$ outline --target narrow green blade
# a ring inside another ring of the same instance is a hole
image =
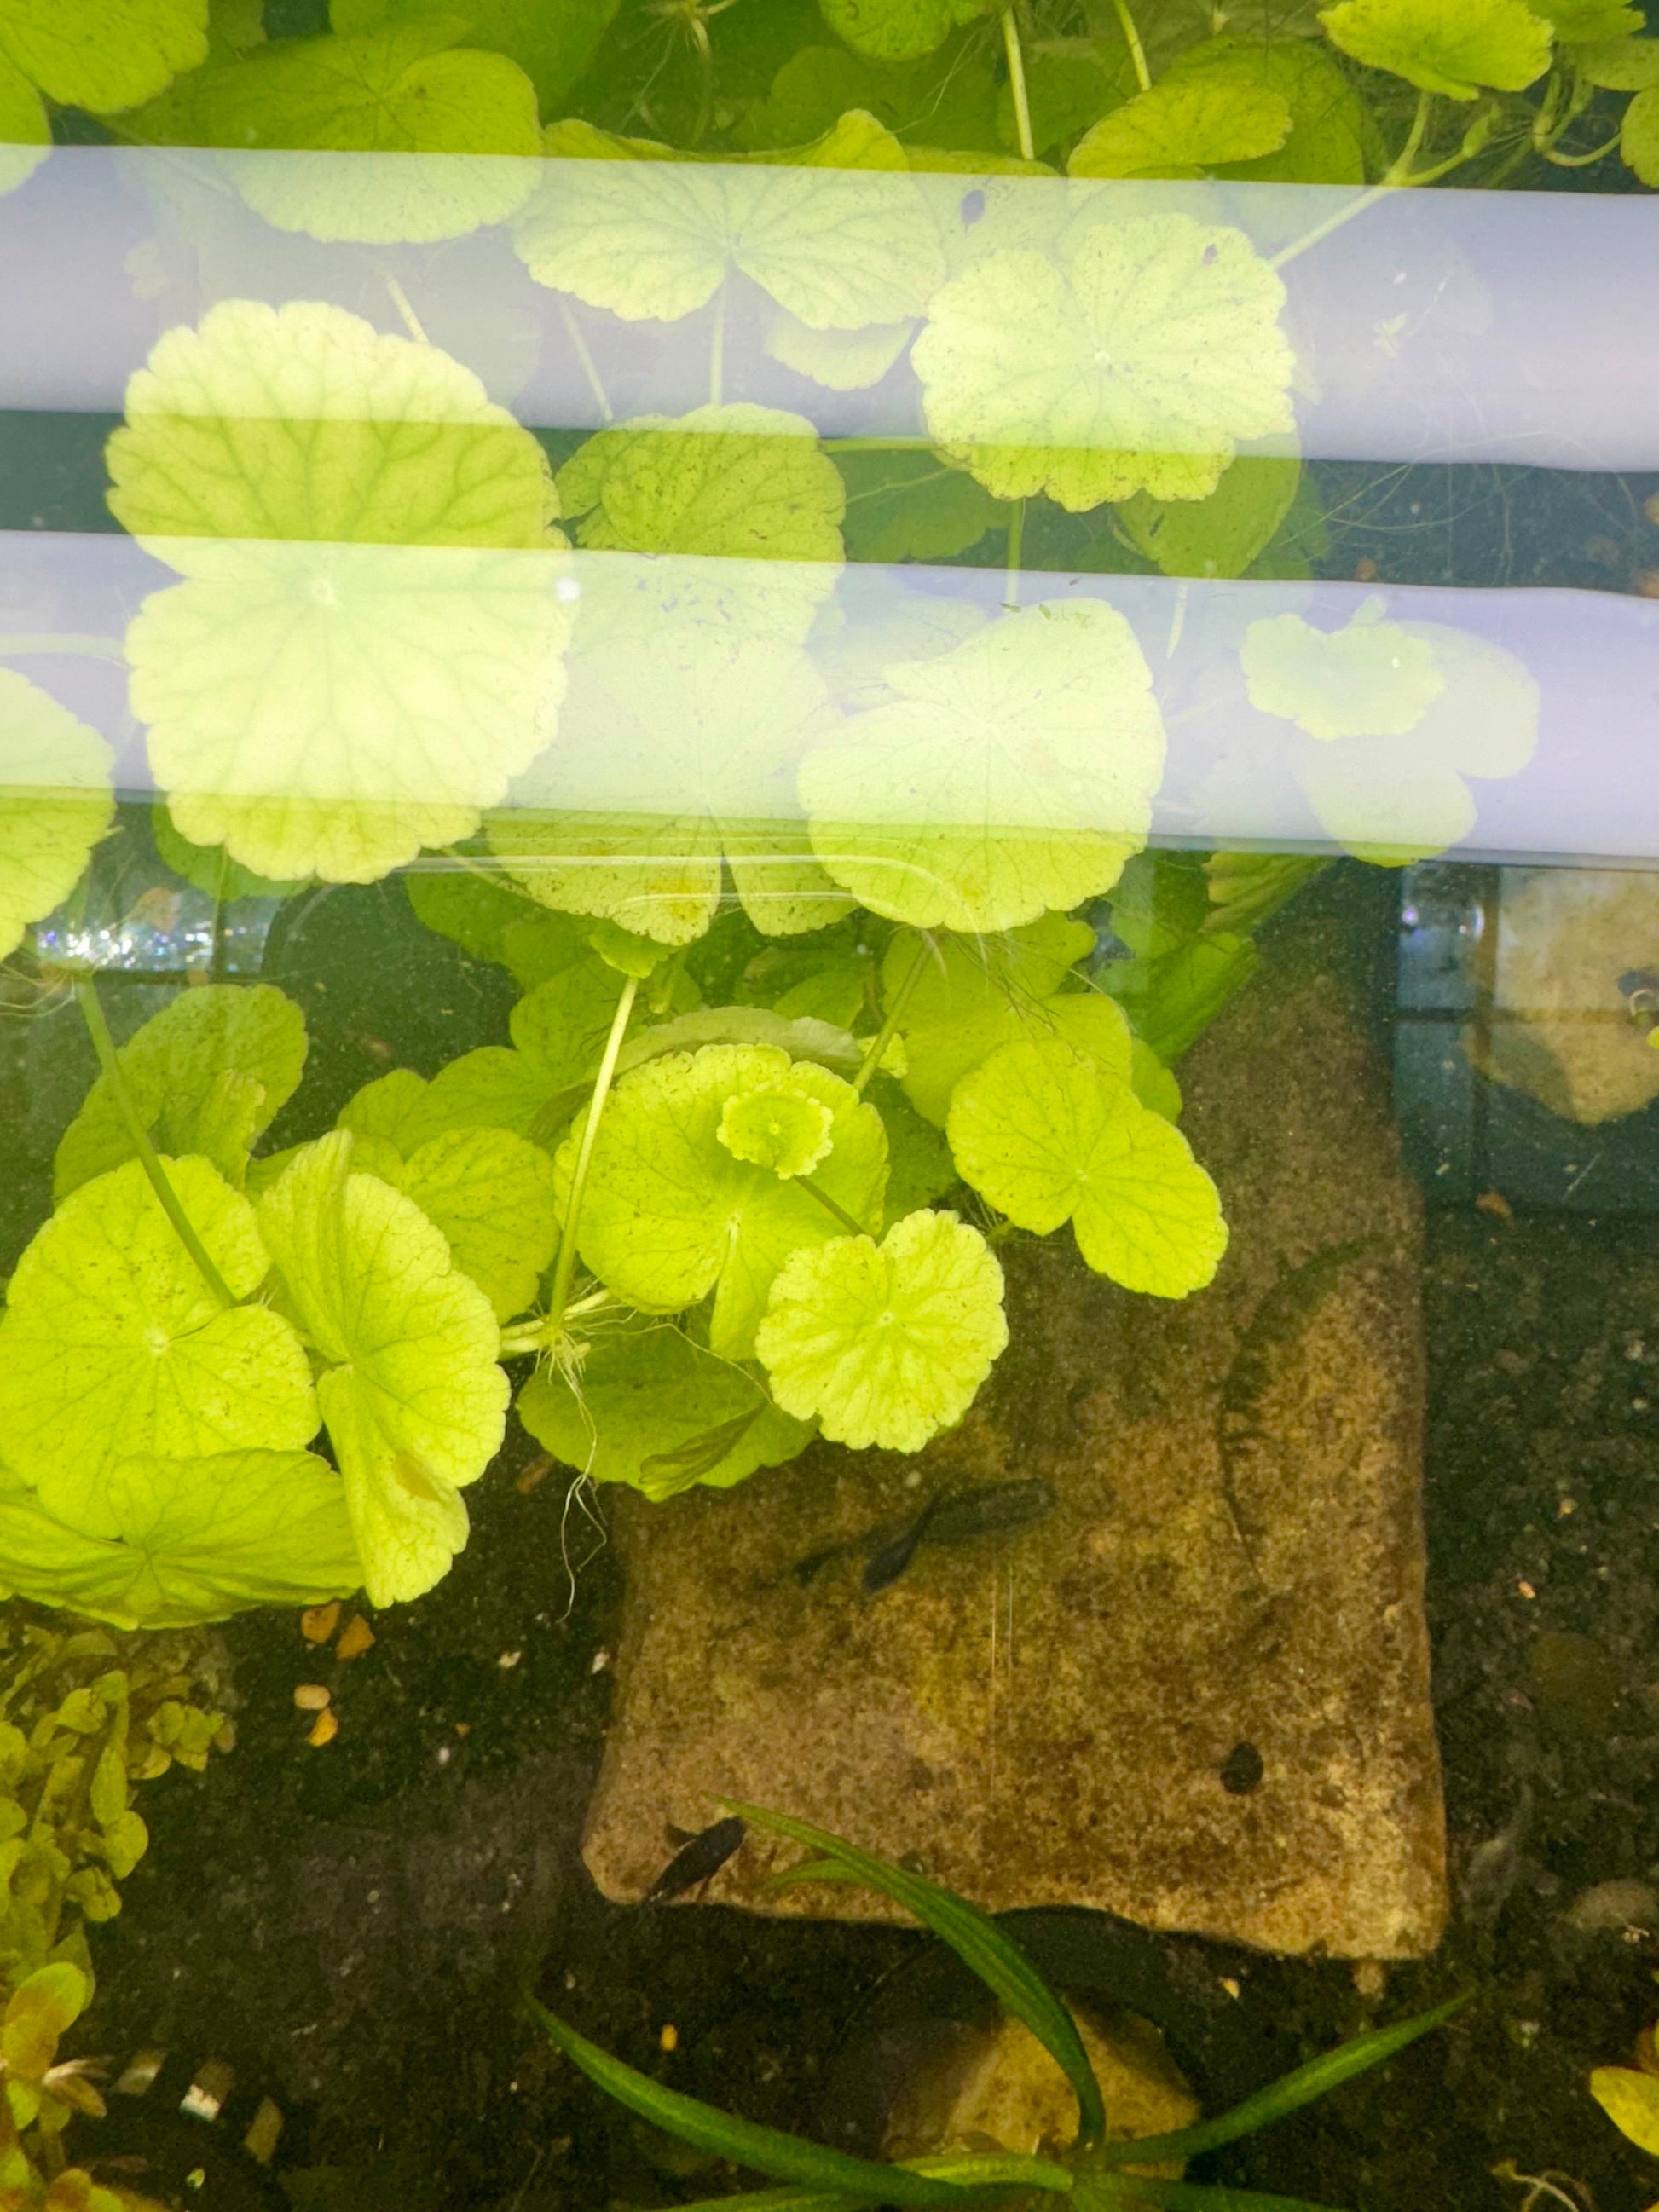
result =
[[[728,1808],[754,1825],[788,1838],[819,1856],[835,1861],[875,1890],[903,1907],[951,1948],[990,1988],[1007,2012],[1022,2021],[1060,2065],[1078,2098],[1080,2117],[1079,2143],[1086,2148],[1100,2142],[1106,2128],[1102,2095],[1072,2016],[1014,1942],[986,1915],[951,1892],[843,1842],[811,1825],[760,1808],[733,1803]]]
[[[615,2100],[659,2128],[694,2147],[783,2181],[806,2185],[838,2203],[928,2207],[972,2204],[973,2196],[957,2185],[902,2168],[858,2159],[784,2132],[738,2118],[660,2084],[596,2046],[533,1999],[529,2008],[556,2046],[586,2075]]]
[[[1382,2063],[1444,2021],[1469,2001],[1465,1995],[1401,2023],[1355,2038],[1278,2080],[1225,2112],[1181,2130],[1143,2140],[1112,2143],[1094,2153],[1092,2163],[1097,2171],[1190,2157],[1250,2135],[1323,2095],[1354,2076]]]
[[[1167,2208],[1167,2212],[1333,2212],[1333,2209],[1302,2200],[1218,2185],[1207,2185],[1127,2175],[1112,2175],[1104,2194],[1097,2195],[1080,2186],[1076,2203],[1091,2212],[1116,2212],[1119,2207],[1128,2212],[1139,2206]]]

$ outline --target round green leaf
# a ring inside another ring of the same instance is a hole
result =
[[[934,52],[956,27],[983,14],[989,0],[818,0],[825,22],[855,52],[884,61],[915,59]]]
[[[464,13],[469,35],[479,47],[512,58],[534,82],[543,113],[558,112],[558,104],[585,72],[605,32],[617,11],[618,0],[561,0],[553,7],[544,0],[468,0]],[[410,24],[455,22],[454,0],[331,0],[330,22],[337,33]]]
[[[1588,2080],[1591,2094],[1619,2130],[1641,2149],[1659,2157],[1659,2077],[1629,2068],[1602,2067],[1593,2069]]]
[[[257,875],[234,862],[223,848],[196,846],[179,834],[164,802],[153,807],[149,824],[158,856],[170,870],[220,906],[246,899],[283,899],[305,887],[307,878],[278,881]]]
[[[843,556],[839,526],[846,501],[842,478],[805,416],[750,403],[702,407],[681,417],[648,416],[597,434],[580,447],[558,473],[557,489],[563,514],[574,518],[579,544],[594,550],[824,564],[822,579],[807,580],[809,607],[831,592]]]
[[[340,1468],[370,1602],[378,1605],[418,1596],[441,1579],[469,1533],[460,1489],[479,1477],[501,1443],[508,1389],[496,1358],[500,1333],[487,1297],[453,1263],[445,1237],[412,1200],[374,1176],[350,1172],[351,1134],[339,1131],[304,1148],[260,1201],[259,1220],[287,1296],[322,1365],[317,1395]]]
[[[1585,82],[1605,88],[1637,92],[1659,88],[1659,40],[1625,37],[1580,46],[1572,56],[1573,64]]]
[[[1402,77],[1424,90],[1460,100],[1473,100],[1483,88],[1515,91],[1531,84],[1550,64],[1553,27],[1522,0],[1462,0],[1449,7],[1442,0],[1340,0],[1340,4],[1322,11],[1320,20],[1333,43],[1358,61]]]
[[[474,373],[435,348],[379,332],[359,317],[325,303],[227,301],[210,309],[199,325],[167,331],[126,387],[126,422],[107,441],[111,507],[124,527],[141,538],[316,540],[334,544],[536,548],[545,544],[557,507],[550,468],[538,442],[489,396]],[[187,549],[159,546],[160,555],[188,574]]]
[[[102,1495],[113,1534],[93,1534],[50,1512],[27,1490],[0,1488],[0,1583],[14,1593],[126,1629],[176,1627],[222,1620],[253,1607],[302,1605],[349,1594],[362,1577],[340,1476],[320,1458],[301,1451],[242,1451],[185,1459],[146,1455],[118,1460],[105,1476]]]
[[[1248,161],[1274,152],[1289,139],[1292,112],[1282,94],[1263,83],[1200,79],[1190,82],[1162,80],[1097,122],[1074,149],[1067,166],[1070,175],[1081,178],[1197,177],[1223,164]]]
[[[1659,190],[1659,84],[1638,92],[1626,107],[1620,129],[1620,153],[1622,160],[1643,184]]]
[[[0,2060],[7,2073],[27,2082],[40,2082],[55,2060],[58,2040],[89,2002],[93,1988],[88,1976],[70,1961],[53,1961],[28,1974],[11,1994],[0,2022]]]
[[[552,482],[537,441],[487,398],[475,376],[434,349],[383,336],[343,310],[310,302],[281,308],[235,301],[211,310],[199,329],[169,331],[128,388],[129,422],[108,445],[116,515],[189,580],[148,599],[127,634],[134,708],[150,726],[150,764],[181,835],[269,878],[374,881],[421,848],[464,838],[549,739],[563,686],[562,650],[569,623],[549,552]]]
[[[164,1213],[136,1160],[76,1188],[37,1234],[17,1264],[0,1328],[0,1453],[8,1469],[38,1490],[44,1508],[93,1534],[116,1534],[105,1485],[117,1461],[147,1453],[180,1457],[247,1449],[289,1450],[302,1448],[317,1431],[317,1406],[305,1352],[290,1323],[263,1304],[221,1308]],[[233,1296],[247,1299],[264,1279],[269,1262],[251,1205],[204,1159],[190,1157],[163,1163],[173,1191]]]
[[[918,1451],[933,1435],[961,1419],[1007,1340],[1001,1269],[982,1236],[948,1212],[909,1213],[889,1230],[878,1245],[869,1237],[843,1237],[793,1255],[775,1282],[756,1344],[780,1405],[800,1419],[818,1418],[826,1436],[849,1447]]]
[[[380,243],[447,240],[507,219],[538,183],[540,127],[534,88],[522,70],[503,54],[459,48],[465,22],[451,18],[350,35],[271,41],[209,73],[194,95],[190,112],[204,143],[229,149],[284,149],[295,157],[280,162],[254,157],[234,161],[233,170],[248,204],[275,227],[324,240]],[[373,154],[441,157],[380,164],[338,158]]]
[[[1000,931],[1109,890],[1127,857],[1143,845],[1164,765],[1164,736],[1146,664],[1127,621],[1100,601],[1044,603],[1005,617],[948,653],[886,671],[897,701],[850,719],[842,737],[807,756],[799,778],[814,846],[827,872],[865,905],[902,922],[964,931]]]
[[[799,647],[660,616],[656,602],[665,587],[665,569],[710,564],[641,562],[628,629],[608,617],[605,648],[582,656],[561,726],[561,743],[520,788],[524,808],[491,819],[489,840],[504,868],[530,895],[550,906],[609,920],[664,945],[681,945],[705,933],[718,910],[725,863],[750,919],[769,934],[814,930],[845,915],[850,903],[807,850],[794,786],[799,761],[831,717],[820,672]],[[772,563],[731,563],[753,573]]]
[[[908,1055],[902,1088],[912,1103],[931,1123],[944,1126],[951,1091],[960,1077],[1003,1044],[1015,1041],[1047,1020],[1047,1011],[1077,962],[1094,947],[1094,931],[1055,913],[1000,936],[962,939],[945,937],[935,941],[905,1000],[900,1021]],[[883,985],[889,1000],[905,982],[915,957],[915,939],[896,937],[884,962]]]
[[[1361,735],[1398,735],[1414,728],[1445,686],[1431,644],[1399,623],[1382,619],[1384,602],[1379,596],[1366,602],[1341,629],[1322,632],[1292,613],[1264,618],[1249,624],[1241,656],[1250,702],[1261,711],[1296,721],[1312,738],[1327,741]]]
[[[593,1337],[574,1379],[556,1370],[539,1371],[521,1390],[516,1409],[525,1429],[564,1464],[601,1481],[625,1482],[658,1502],[696,1485],[730,1487],[759,1468],[780,1465],[796,1456],[810,1439],[812,1429],[779,1410],[748,1371],[697,1346],[678,1327],[660,1323],[608,1330]]]
[[[932,435],[1000,499],[1043,493],[1074,512],[1146,490],[1160,498],[1202,498],[1213,489],[1239,441],[1289,432],[1294,425],[1288,393],[1294,358],[1277,321],[1285,295],[1279,278],[1241,233],[1171,213],[1083,224],[1041,252],[1012,247],[988,252],[939,292],[913,350]]]
[[[1306,38],[1252,34],[1241,30],[1198,40],[1175,57],[1158,82],[1170,85],[1223,84],[1269,90],[1287,102],[1291,121],[1290,135],[1279,149],[1252,159],[1217,163],[1217,173],[1250,180],[1358,185],[1365,182],[1368,150],[1376,138],[1376,126],[1359,93],[1326,51]]]
[[[717,1133],[730,1098],[776,1087],[818,1102],[830,1111],[832,1148],[816,1170],[812,1182],[855,1220],[878,1224],[887,1168],[881,1117],[837,1076],[769,1046],[716,1045],[654,1060],[619,1082],[602,1120],[592,1158],[581,1215],[580,1252],[585,1263],[620,1299],[649,1312],[681,1311],[715,1291],[709,1344],[723,1358],[747,1357],[772,1279],[792,1250],[839,1234],[836,1216],[798,1182],[733,1156]],[[583,1125],[580,1121],[555,1161],[562,1205]]]
[[[1294,459],[1243,457],[1233,461],[1224,472],[1214,492],[1200,501],[1160,501],[1144,493],[1118,507],[1118,520],[1135,547],[1169,575],[1234,578],[1243,574],[1277,532],[1297,495],[1301,465]]]
[[[957,1085],[946,1131],[958,1169],[972,1185],[1019,1226],[1048,1235],[1070,1218],[1081,1254],[1091,1267],[1133,1290],[1166,1297],[1182,1297],[1211,1281],[1226,1247],[1227,1234],[1214,1184],[1194,1159],[1185,1139],[1161,1115],[1140,1104],[1127,1075],[1112,1073],[1062,1037],[1032,1038],[1002,1048]]]
[[[197,67],[207,57],[207,0],[7,0],[0,11],[0,54],[56,103],[105,113],[133,107],[161,91],[174,74]]]
[[[24,183],[46,156],[52,140],[51,121],[37,88],[0,49],[0,193],[12,190]]]
[[[308,1049],[304,1018],[299,1006],[272,985],[204,985],[181,991],[119,1047],[118,1057],[132,1102],[160,1149],[171,1154],[205,1154],[230,1182],[240,1185],[248,1145],[262,1133],[297,1088]],[[134,1157],[131,1137],[106,1076],[100,1075],[59,1144],[54,1163],[54,1193],[59,1198]],[[222,1152],[210,1142],[227,1077],[249,1079],[258,1090],[241,1142]]]
[[[445,1235],[455,1266],[484,1291],[498,1320],[504,1321],[530,1307],[541,1274],[551,1261],[557,1240],[551,1161],[545,1152],[523,1136],[496,1127],[452,1128],[418,1146],[409,1157],[375,1170],[409,1196]]]
[[[823,138],[780,165],[708,167],[572,123],[548,133],[547,152],[559,157],[514,227],[517,247],[535,280],[629,319],[677,320],[709,302],[732,267],[743,271],[811,329],[854,330],[896,322],[918,313],[945,271],[937,230],[899,143],[867,113],[845,115]]]
[[[50,914],[75,886],[93,848],[107,831],[114,817],[109,778],[112,754],[104,739],[43,690],[12,670],[0,670],[0,959],[17,948],[27,924]]]
[[[773,1171],[781,1180],[811,1172],[829,1154],[833,1145],[831,1109],[824,1102],[795,1084],[793,1073],[789,1079],[758,1090],[734,1095],[726,1100],[716,1133],[719,1140],[735,1158]]]
[[[1639,9],[1622,4],[1620,0],[1528,0],[1534,14],[1547,21],[1559,41],[1575,46],[1597,44],[1644,31],[1646,18]],[[1565,57],[1577,64],[1579,56]]]

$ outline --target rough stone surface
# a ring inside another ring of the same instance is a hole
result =
[[[584,1848],[590,1871],[613,1898],[641,1897],[673,1847],[668,1828],[700,1829],[726,1795],[784,1808],[925,1869],[992,1910],[1065,1903],[1278,1950],[1389,1959],[1431,1949],[1444,1920],[1443,1830],[1422,1605],[1420,1205],[1400,1164],[1383,1073],[1328,968],[1306,952],[1259,980],[1183,1063],[1187,1132],[1222,1188],[1234,1240],[1214,1287],[1182,1304],[1129,1296],[1085,1269],[1068,1234],[1006,1245],[1012,1345],[969,1419],[915,1459],[817,1445],[793,1467],[617,1516],[629,1584],[613,1726]],[[791,1571],[805,1554],[902,1519],[937,1485],[1037,1476],[1054,1486],[1056,1510],[1018,1535],[923,1549],[890,1589],[866,1598],[856,1557],[834,1559],[805,1588]],[[768,1891],[763,1877],[793,1852],[753,1836],[704,1892],[708,1899],[773,1912],[889,1917],[878,1902],[838,1884]]]

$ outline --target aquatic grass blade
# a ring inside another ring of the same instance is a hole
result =
[[[925,2207],[971,2205],[976,2201],[974,2190],[905,2167],[874,2163],[732,2115],[659,2083],[592,2044],[556,2015],[532,1999],[529,2010],[559,2049],[603,2091],[647,2121],[694,2147],[782,2181],[807,2185],[835,2203]]]
[[[1100,2142],[1106,2130],[1103,2097],[1072,2016],[1016,1944],[985,1914],[951,1892],[860,1850],[804,1821],[735,1802],[727,1807],[754,1826],[781,1835],[836,1863],[899,1905],[951,1948],[993,1992],[1006,2010],[1027,2027],[1064,2072],[1079,2100],[1080,2145],[1086,2148]]]
[[[1112,2143],[1095,2151],[1091,2163],[1097,2172],[1127,2165],[1190,2158],[1254,2133],[1321,2097],[1356,2075],[1383,2062],[1447,2020],[1470,2001],[1467,1993],[1396,2025],[1354,2038],[1280,2078],[1224,2112],[1183,2130],[1141,2140]]]

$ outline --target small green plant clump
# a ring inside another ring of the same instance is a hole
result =
[[[1074,2206],[1078,2212],[1114,2212],[1116,2207],[1169,2207],[1172,2212],[1328,2212],[1303,2200],[1152,2176],[1146,2166],[1176,2166],[1255,2133],[1386,2060],[1449,2018],[1463,2002],[1456,1999],[1393,2027],[1359,2036],[1258,2091],[1229,2112],[1158,2136],[1116,2137],[1073,2016],[1000,1924],[956,1894],[804,1822],[744,1804],[726,1808],[746,1822],[801,1846],[807,1857],[773,1880],[778,1887],[811,1881],[858,1883],[898,1904],[959,1957],[996,1996],[1005,2013],[1027,2027],[1066,2075],[1078,2102],[1076,2140],[1034,2156],[1002,2151],[951,2152],[889,2164],[866,2160],[803,2138],[750,2123],[667,2087],[600,2049],[542,2004],[531,2011],[555,2045],[607,2094],[654,2126],[738,2167],[769,2176],[783,2187],[708,2200],[682,2212],[749,2206],[759,2212],[851,2212],[854,2207]]]
[[[94,1981],[86,1930],[120,1911],[118,1887],[148,1847],[148,1830],[133,1804],[137,1784],[157,1778],[175,1763],[200,1771],[213,1750],[229,1748],[232,1723],[219,1702],[223,1677],[211,1645],[199,1635],[119,1636],[93,1627],[47,1628],[26,1620],[14,1606],[0,1620],[0,2205],[8,2212],[118,2212],[149,2203],[125,2188],[104,2186],[68,2160],[64,2133],[75,2115],[100,2118],[105,2107],[87,2062],[58,2057],[59,2043],[90,2003]]]

